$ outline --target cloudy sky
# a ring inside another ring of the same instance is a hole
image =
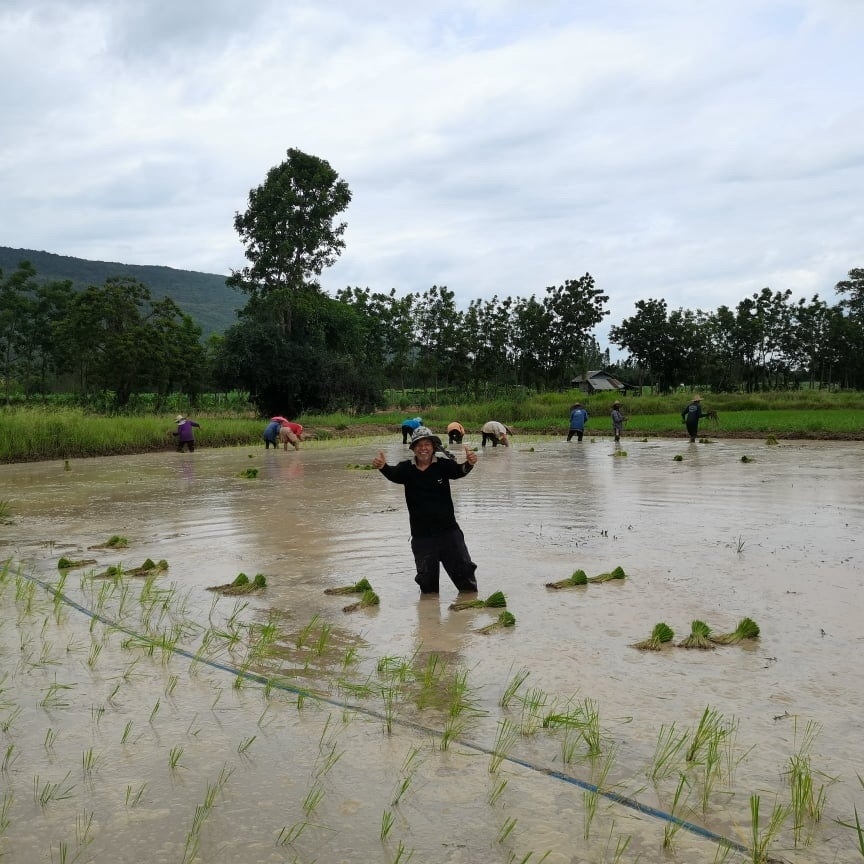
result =
[[[473,298],[542,296],[546,287],[589,272],[610,299],[605,327],[630,315],[638,299],[665,298],[671,308],[710,309],[735,303],[764,287],[835,300],[833,287],[852,267],[864,267],[864,68],[860,56],[864,25],[863,0],[430,0],[421,4],[348,0],[2,0],[0,10],[0,244],[92,259],[224,273],[245,263],[232,218],[291,146],[327,160],[352,189],[345,252],[322,279],[328,291],[352,285],[401,294],[446,284],[463,308]]]

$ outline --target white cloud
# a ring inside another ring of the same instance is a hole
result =
[[[857,49],[864,27],[864,4],[842,0],[754,0],[667,2],[434,2],[412,10],[370,2],[129,2],[125,0],[8,0],[0,9],[0,67],[4,128],[0,144],[0,244],[88,257],[223,272],[244,263],[232,216],[290,146],[326,158],[352,188],[346,252],[323,279],[331,290],[349,284],[402,292],[446,284],[463,304],[476,297],[528,296],[589,271],[610,299],[610,323],[628,315],[639,298],[664,297],[671,307],[714,309],[767,286],[830,298],[833,284],[861,262],[858,192],[862,184],[862,76]]]

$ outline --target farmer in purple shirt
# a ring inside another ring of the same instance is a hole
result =
[[[194,421],[189,420],[183,415],[177,415],[176,419],[177,429],[171,434],[177,437],[177,452],[183,452],[185,446],[189,452],[194,452],[195,446],[193,428],[200,428],[200,424]]]

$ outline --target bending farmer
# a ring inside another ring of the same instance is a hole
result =
[[[391,482],[403,485],[411,532],[411,545],[417,572],[415,579],[423,594],[439,593],[440,564],[460,592],[477,592],[477,585],[475,576],[476,564],[472,561],[466,546],[463,533],[456,520],[449,481],[459,479],[470,473],[478,457],[465,446],[465,462],[459,463],[437,452],[442,442],[428,428],[420,426],[413,432],[409,446],[413,453],[412,459],[402,461],[394,466],[388,465],[383,450],[371,462]]]

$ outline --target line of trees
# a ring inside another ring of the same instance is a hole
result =
[[[69,282],[41,282],[27,261],[6,277],[0,270],[0,372],[7,402],[14,388],[29,395],[69,389],[84,396],[110,390],[117,408],[125,406],[133,394],[184,392],[193,403],[197,394],[212,389],[248,391],[262,414],[316,411],[366,412],[381,405],[385,388],[447,390],[454,399],[491,399],[515,387],[543,390],[570,388],[574,377],[592,369],[612,369],[625,381],[666,392],[681,384],[724,390],[778,388],[802,385],[857,388],[864,385],[864,269],[853,269],[836,287],[841,300],[833,306],[815,296],[808,301],[766,288],[732,308],[722,306],[713,312],[668,309],[665,300],[639,300],[634,314],[609,330],[610,343],[629,353],[627,361],[614,367],[592,334],[607,314],[608,299],[589,274],[546,288],[542,297],[473,300],[464,311],[456,307],[455,294],[443,285],[401,297],[351,286],[327,296],[317,279],[343,250],[345,223],[338,220],[352,199],[347,183],[324,160],[291,148],[285,161],[270,170],[263,184],[250,191],[247,209],[233,220],[248,264],[226,280],[249,298],[235,325],[202,345],[200,328],[171,298],[153,300],[147,287],[134,279],[116,278],[76,293]]]

